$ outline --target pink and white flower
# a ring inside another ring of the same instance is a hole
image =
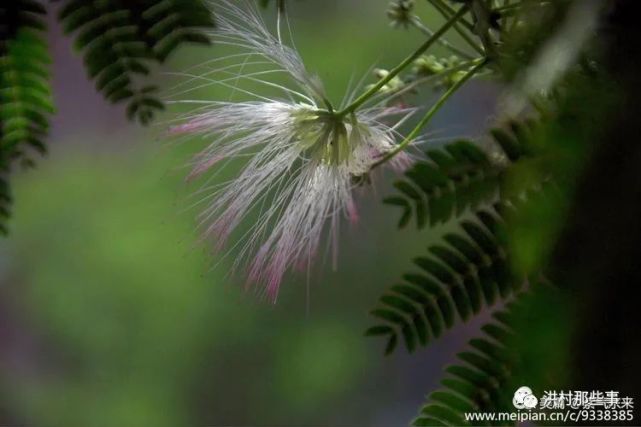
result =
[[[213,33],[214,43],[233,45],[246,53],[229,56],[237,61],[233,64],[190,77],[191,82],[229,86],[236,94],[254,99],[239,101],[182,100],[176,102],[196,104],[197,108],[180,124],[172,128],[174,134],[198,134],[209,144],[194,157],[189,178],[193,178],[235,162],[243,162],[240,171],[235,178],[221,185],[204,188],[206,207],[199,217],[206,236],[215,236],[219,248],[228,240],[232,232],[252,216],[251,226],[240,238],[241,246],[237,264],[250,257],[248,279],[250,283],[262,285],[270,299],[275,300],[285,272],[291,267],[305,267],[315,258],[324,236],[337,233],[341,216],[356,222],[358,214],[352,190],[380,159],[395,148],[396,128],[412,111],[386,107],[382,102],[340,117],[330,109],[320,80],[307,72],[297,51],[283,44],[280,39],[269,32],[255,9],[223,1],[216,4],[218,29]],[[242,83],[259,84],[270,90],[278,89],[284,97],[263,96],[244,89]],[[291,82],[288,86],[259,78],[271,74],[282,74]],[[402,168],[407,162],[407,156],[401,154],[388,163]],[[257,71],[253,67],[265,65],[271,68]],[[351,101],[353,94],[344,101],[345,105]]]

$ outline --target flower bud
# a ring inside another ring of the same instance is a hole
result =
[[[379,93],[387,94],[395,92],[401,90],[405,85],[405,83],[400,77],[396,76],[379,89]],[[374,69],[373,74],[378,81],[385,78],[389,75],[389,71],[384,69]],[[367,91],[376,85],[375,84],[371,84],[365,87]]]
[[[433,55],[423,55],[417,59],[414,63],[413,71],[415,75],[421,77],[434,75],[439,74],[444,71],[446,67]]]
[[[387,11],[387,15],[393,27],[401,27],[407,28],[411,23],[413,19],[413,15],[412,13],[414,6],[414,0],[396,0],[391,2],[389,7]]]

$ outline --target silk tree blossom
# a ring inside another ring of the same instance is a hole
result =
[[[241,6],[224,1],[216,4],[218,28],[213,35],[214,43],[231,45],[246,52],[228,57],[237,60],[234,64],[210,70],[200,75],[190,75],[190,82],[228,86],[235,94],[254,99],[239,101],[177,100],[199,106],[184,121],[171,129],[174,134],[199,134],[209,144],[194,157],[189,177],[194,178],[239,158],[244,164],[235,178],[221,185],[204,187],[206,207],[200,217],[205,236],[215,236],[218,249],[222,247],[251,212],[257,212],[251,226],[238,241],[241,245],[235,267],[248,258],[248,283],[260,285],[270,299],[275,300],[284,274],[291,267],[305,269],[317,255],[324,236],[329,235],[334,254],[340,219],[346,216],[352,223],[358,220],[358,214],[352,191],[368,174],[373,166],[396,147],[397,126],[411,114],[411,110],[386,107],[383,102],[345,114],[336,113],[329,104],[320,80],[307,72],[297,51],[283,44],[280,35],[274,36],[266,28],[257,11],[247,4]],[[263,96],[243,88],[243,83],[280,91],[282,98]],[[282,74],[292,83],[288,86],[259,78],[271,74]],[[386,163],[401,169],[407,166],[409,158],[402,153]],[[260,65],[270,65],[268,70],[252,71]],[[358,89],[342,102],[347,106]]]

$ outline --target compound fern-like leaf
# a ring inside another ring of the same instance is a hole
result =
[[[527,385],[540,400],[545,391],[555,387],[562,387],[568,379],[567,373],[573,360],[565,352],[573,326],[573,303],[574,297],[541,280],[534,283],[526,292],[520,293],[502,309],[494,313],[492,320],[481,328],[483,336],[469,341],[467,349],[457,355],[458,361],[445,369],[446,375],[441,382],[441,388],[429,395],[413,425],[422,426],[515,425],[513,420],[471,418],[471,414],[482,415],[517,412],[513,400],[516,389]],[[549,352],[552,347],[558,352]]]
[[[49,69],[50,59],[43,36],[45,28],[44,17],[46,11],[40,2],[29,0],[16,0],[0,7],[0,233],[6,233],[6,220],[9,215],[9,208],[11,201],[9,178],[10,169],[16,161],[28,166],[34,163],[29,154],[34,151],[45,153],[44,139],[49,127],[48,117],[53,111],[49,82]]]
[[[413,260],[419,271],[405,274],[402,280],[382,296],[377,307],[372,314],[380,323],[369,329],[366,335],[386,337],[387,342],[386,353],[393,351],[401,338],[409,352],[414,351],[417,346],[425,346],[455,324],[457,320],[465,321],[485,307],[507,298],[520,288],[524,279],[511,274],[506,245],[503,220],[500,213],[506,206],[496,206],[495,208],[479,209],[473,219],[460,220],[460,231],[447,233],[441,243],[430,246],[427,254]]]
[[[413,260],[421,271],[404,274],[403,279],[381,297],[378,306],[372,313],[379,323],[367,330],[366,335],[384,337],[387,341],[385,352],[391,354],[401,340],[409,352],[429,343],[455,324],[457,320],[464,321],[479,313],[483,307],[489,307],[510,297],[523,283],[525,278],[512,273],[507,247],[507,240],[503,215],[533,197],[541,188],[542,183],[524,188],[522,193],[509,195],[515,201],[504,200],[503,181],[512,166],[524,159],[535,157],[534,141],[535,121],[518,122],[512,121],[505,127],[491,131],[497,146],[492,159],[487,153],[470,142],[462,141],[447,144],[443,148],[426,152],[428,160],[418,163],[405,173],[406,178],[394,184],[401,194],[387,199],[386,203],[403,207],[400,226],[405,226],[414,215],[418,228],[450,220],[454,217],[462,217],[458,221],[459,231],[445,234],[441,243],[428,247],[428,255]],[[465,219],[464,215],[473,213],[473,219]]]
[[[165,107],[155,95],[157,88],[145,82],[155,66],[164,62],[175,49],[186,42],[209,44],[209,39],[202,30],[214,26],[211,11],[199,0],[139,0],[135,1],[67,0],[59,15],[66,33],[75,33],[75,47],[83,53],[88,74],[95,82],[96,88],[112,103],[128,101],[127,115],[132,119],[136,119],[143,124],[149,123],[157,112]]]
[[[469,341],[469,349],[456,355],[461,363],[446,368],[447,377],[441,381],[443,388],[428,395],[428,403],[421,408],[419,416],[412,422],[414,426],[479,425],[482,421],[471,422],[465,418],[465,414],[484,412],[508,412],[512,410],[511,401],[513,390],[507,385],[512,383],[512,377],[518,368],[518,357],[511,345],[510,340],[514,333],[510,324],[513,306],[494,315],[494,321],[483,326],[482,331],[486,334],[481,338],[476,338]]]
[[[493,129],[492,134],[500,149],[496,149],[499,157],[506,157],[510,162],[492,160],[487,153],[471,142],[462,140],[447,144],[443,148],[426,151],[427,160],[419,162],[405,173],[406,179],[398,181],[394,184],[400,194],[385,199],[384,203],[400,207],[403,212],[399,222],[399,227],[405,227],[414,215],[418,229],[431,225],[443,223],[483,204],[492,204],[499,199],[501,177],[510,163],[515,162],[523,157],[532,155],[531,138],[533,123],[512,121],[505,129]]]

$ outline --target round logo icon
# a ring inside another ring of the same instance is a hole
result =
[[[513,399],[513,405],[518,409],[531,409],[535,408],[538,403],[538,399],[534,396],[531,389],[527,386],[523,386],[516,390]]]

